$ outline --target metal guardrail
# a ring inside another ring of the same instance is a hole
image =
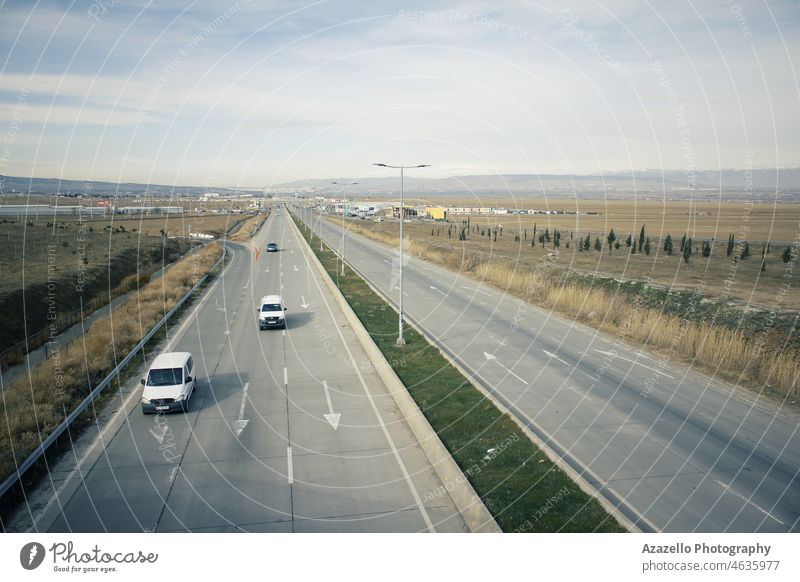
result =
[[[175,312],[179,309],[191,298],[207,279],[209,275],[226,257],[226,251],[223,246],[223,253],[220,258],[198,282],[195,286],[184,295],[178,302],[142,339],[92,391],[53,431],[22,463],[18,465],[16,471],[7,477],[0,485],[0,498],[17,482],[21,480],[23,474],[29,470],[44,454],[47,450],[94,400],[120,373],[137,354],[160,329]]]

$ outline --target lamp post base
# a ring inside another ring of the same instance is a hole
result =
[[[396,340],[396,345],[399,346],[405,346],[406,344],[405,340],[401,337]]]

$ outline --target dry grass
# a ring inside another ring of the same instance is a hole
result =
[[[436,242],[438,237],[406,242],[406,248],[414,255],[478,279],[533,303],[555,310],[572,318],[589,323],[605,331],[640,342],[672,359],[687,361],[758,389],[766,389],[781,396],[800,395],[800,355],[794,350],[777,348],[762,335],[756,335],[737,329],[695,321],[690,313],[680,316],[665,313],[662,309],[640,306],[627,295],[563,280],[564,271],[548,260],[540,260],[540,268],[529,268],[507,258],[484,254],[466,249],[466,245],[456,246]],[[377,230],[371,223],[351,220],[348,229],[376,241],[396,246],[399,239],[396,231]],[[424,227],[430,233],[430,223]]]
[[[228,240],[239,242],[246,242],[253,238],[269,215],[270,213],[266,212],[251,217],[245,220],[234,233],[228,236]]]
[[[16,469],[15,459],[20,463],[65,417],[111,370],[142,338],[210,268],[221,257],[222,249],[220,243],[212,243],[198,252],[186,257],[167,270],[164,276],[143,286],[140,291],[108,316],[98,319],[80,339],[59,350],[43,364],[32,371],[29,377],[23,377],[7,386],[1,393],[0,418],[0,480]]]

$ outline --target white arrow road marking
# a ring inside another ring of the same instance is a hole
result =
[[[334,413],[333,410],[332,403],[327,382],[328,381],[323,380],[323,385],[329,413],[323,415],[324,417],[330,424],[334,430],[337,430],[341,415],[340,413]]]
[[[292,450],[291,446],[287,448],[287,479],[289,484],[293,484],[293,469],[292,454]]]
[[[306,309],[311,305],[307,303],[304,297],[304,296],[301,295],[302,302],[301,305],[304,309]]]
[[[244,384],[241,402],[237,421],[234,423],[235,435],[238,438],[250,421],[243,419],[247,398],[247,393],[249,386],[249,382]]]
[[[567,364],[567,362],[557,356],[557,355],[546,350],[542,350],[549,358],[558,360],[559,361],[565,364]]]
[[[523,383],[528,384],[529,382],[519,376],[500,362],[497,357],[484,351],[484,355],[487,361],[494,361],[501,367],[505,370]]]
[[[446,296],[446,293],[434,286],[430,286],[430,289],[439,293],[443,295],[444,296]]]
[[[611,356],[634,364],[638,365],[671,379],[674,379],[674,377],[659,370],[646,365],[642,363],[619,355],[614,352],[610,352],[594,349],[594,351],[607,356]]]

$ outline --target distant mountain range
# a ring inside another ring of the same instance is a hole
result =
[[[583,198],[663,198],[678,199],[692,197],[696,199],[718,199],[721,191],[724,199],[737,200],[754,199],[800,201],[800,168],[766,169],[760,168],[751,170],[699,170],[690,176],[680,170],[641,170],[633,172],[613,172],[602,175],[537,175],[533,174],[475,175],[430,179],[424,178],[425,170],[414,171],[405,177],[405,191],[410,196],[501,198],[509,196],[568,196],[579,195]],[[158,198],[174,196],[198,196],[212,191],[227,195],[263,190],[195,186],[174,186],[158,184],[123,183],[0,176],[1,193],[84,195],[98,197],[147,195]],[[348,195],[377,197],[396,197],[400,192],[399,175],[394,172],[382,177],[311,179],[275,184],[263,189],[268,193],[330,196],[341,192],[343,188],[330,182],[360,182],[348,187]]]
[[[622,172],[615,172],[602,175],[541,175],[527,174],[462,176],[439,179],[424,179],[424,170],[416,170],[412,176],[406,175],[404,184],[406,193],[412,197],[416,195],[456,196],[503,197],[509,195],[549,195],[579,193],[583,198],[592,196],[618,198],[649,196],[662,197],[665,191],[669,198],[698,197],[719,197],[720,191],[737,198],[765,197],[772,200],[777,190],[783,199],[800,199],[800,168],[777,169],[698,171],[691,177],[679,170]],[[348,186],[348,194],[384,194],[396,197],[400,192],[399,175],[358,179],[358,185]],[[355,180],[345,178],[334,178],[297,181],[273,185],[275,191],[319,192],[324,193],[341,192],[342,186],[332,185],[331,181],[350,182]]]

